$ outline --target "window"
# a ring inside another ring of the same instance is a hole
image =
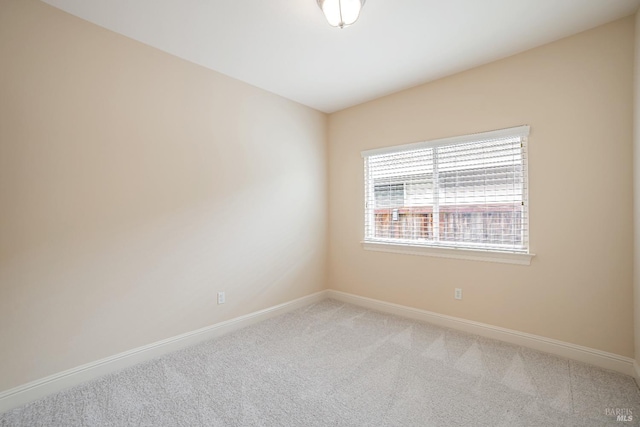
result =
[[[465,250],[465,256],[474,259],[492,258],[492,253],[507,254],[506,262],[529,263],[528,229],[527,170],[526,146],[529,126],[367,151],[363,152],[365,171],[365,248],[382,250],[382,246],[393,247],[394,251],[407,247],[412,254],[417,247],[437,249],[440,257],[452,249]],[[527,255],[524,262],[520,262],[519,254]]]

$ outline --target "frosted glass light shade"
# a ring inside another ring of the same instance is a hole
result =
[[[322,10],[329,24],[335,27],[343,28],[356,22],[360,14],[360,12],[366,0],[317,0],[318,4]]]

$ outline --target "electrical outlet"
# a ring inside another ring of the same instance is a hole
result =
[[[454,297],[454,298],[458,300],[462,300],[462,289],[460,288],[455,288]]]
[[[220,291],[222,292],[218,292],[217,299],[218,304],[223,304],[226,302],[225,293],[224,291]]]

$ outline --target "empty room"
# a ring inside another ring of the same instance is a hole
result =
[[[640,0],[227,0],[0,0],[0,426],[640,426]]]

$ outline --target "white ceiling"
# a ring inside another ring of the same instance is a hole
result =
[[[343,30],[328,26],[315,0],[43,0],[50,4],[89,21],[172,54],[322,111],[329,113],[510,55],[596,26],[633,13],[640,4],[637,0],[367,0],[358,23]]]

